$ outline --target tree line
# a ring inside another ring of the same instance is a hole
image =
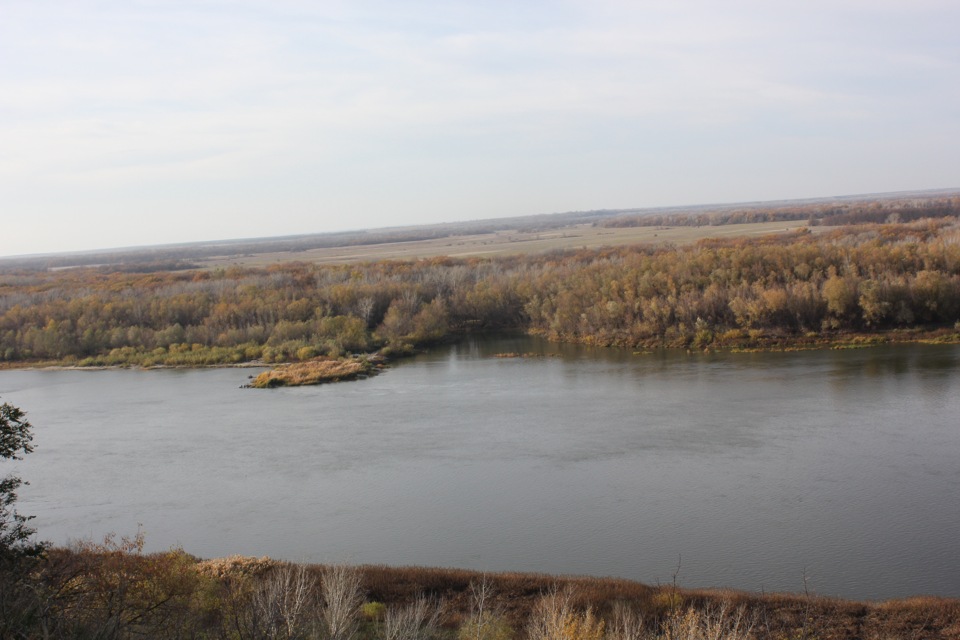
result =
[[[960,230],[954,217],[893,224],[870,224],[750,239],[708,240],[689,247],[635,246],[484,259],[442,258],[328,266],[294,263],[266,267],[133,273],[93,268],[0,274],[0,360],[9,363],[47,361],[85,365],[138,364],[206,365],[259,360],[276,363],[375,350],[401,352],[466,333],[518,328],[556,340],[625,347],[713,347],[761,345],[772,340],[796,340],[855,332],[881,332],[905,328],[952,329],[960,317]]]
[[[778,206],[762,205],[723,208],[719,210],[699,213],[648,214],[622,215],[593,222],[594,226],[615,228],[636,227],[715,226],[737,224],[806,220],[810,226],[836,226],[858,224],[897,222],[910,222],[922,219],[956,217],[960,214],[960,197],[902,199],[858,201],[843,203],[819,203],[782,205]]]

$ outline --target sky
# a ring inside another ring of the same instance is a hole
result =
[[[960,186],[960,4],[954,0],[669,0],[483,0],[0,0],[0,256],[345,230],[570,211],[817,197]]]

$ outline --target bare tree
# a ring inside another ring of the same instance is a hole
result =
[[[479,581],[471,581],[469,586],[470,592],[470,617],[461,628],[460,635],[460,640],[504,640],[512,635],[512,630],[504,619],[504,608],[502,602],[498,601],[495,589],[484,573]]]
[[[322,621],[325,637],[329,640],[353,640],[357,631],[359,610],[363,600],[361,585],[362,578],[358,569],[340,565],[333,565],[324,571],[321,578],[321,592],[323,600]]]
[[[420,595],[415,601],[405,606],[388,608],[384,618],[384,640],[429,640],[436,636],[441,608],[438,603]]]
[[[252,604],[255,610],[256,618],[262,626],[266,637],[291,640],[308,637],[312,615],[315,610],[311,605],[316,596],[316,579],[301,565],[287,564],[276,569],[264,580],[259,583],[253,595]]]
[[[376,303],[375,299],[371,296],[365,296],[357,301],[356,306],[357,314],[369,328]]]
[[[743,606],[733,609],[727,601],[717,605],[709,605],[701,610],[690,608],[685,612],[676,611],[662,623],[660,637],[666,640],[749,640],[754,637],[755,618],[748,616]]]
[[[623,602],[616,602],[613,608],[606,634],[607,640],[643,640],[647,637],[644,627],[643,616],[634,608]]]
[[[529,640],[603,640],[605,633],[605,621],[596,616],[591,607],[584,610],[574,607],[574,591],[569,588],[559,591],[555,588],[540,599],[529,618],[527,631]]]
[[[528,620],[527,633],[528,640],[561,640],[565,638],[564,628],[565,624],[574,614],[573,603],[573,593],[571,589],[565,589],[561,591],[555,587],[538,600]]]

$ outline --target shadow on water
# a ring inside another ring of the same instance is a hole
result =
[[[953,345],[932,345],[915,344],[911,345],[889,345],[853,350],[838,350],[829,352],[830,369],[829,375],[833,391],[841,395],[868,385],[886,387],[892,392],[904,394],[910,391],[934,397],[951,392],[957,371],[960,370],[960,347]]]
[[[907,345],[888,345],[859,349],[829,351],[835,376],[858,377],[862,376],[875,377],[902,376],[913,372],[930,377],[946,377],[955,373],[960,363],[960,349],[952,345],[936,345],[911,344]]]
[[[440,352],[451,362],[459,358],[476,359],[491,358],[503,353],[520,354],[530,359],[547,358],[566,364],[565,373],[573,378],[602,371],[603,375],[632,379],[641,384],[646,376],[664,374],[687,379],[714,380],[726,375],[763,376],[770,380],[780,380],[786,384],[806,378],[829,380],[833,392],[842,393],[869,383],[895,384],[907,377],[916,376],[921,382],[919,392],[935,394],[949,392],[953,378],[960,367],[960,346],[911,344],[889,345],[854,349],[816,350],[793,352],[757,352],[743,353],[686,351],[681,349],[658,349],[646,351],[551,342],[545,339],[518,334],[469,337],[451,346],[448,352],[441,348],[424,357],[436,358]]]

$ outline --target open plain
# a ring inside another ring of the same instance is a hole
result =
[[[573,225],[541,231],[503,230],[490,233],[460,235],[431,239],[336,247],[325,247],[301,250],[214,256],[196,261],[198,265],[211,268],[234,266],[255,267],[297,261],[319,264],[338,264],[385,260],[423,259],[444,256],[460,258],[533,254],[566,249],[595,249],[607,246],[622,246],[638,244],[684,245],[708,238],[754,237],[769,234],[789,233],[806,227],[806,221],[776,221],[772,222],[718,225],[608,228],[584,224]]]

